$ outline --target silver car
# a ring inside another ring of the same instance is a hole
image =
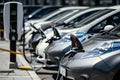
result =
[[[62,76],[61,77],[62,80],[119,80],[120,78],[120,24],[118,27],[108,32],[105,32],[97,35],[91,38],[92,39],[82,45],[77,38],[73,35],[71,36],[72,44],[72,50],[71,50],[64,55],[60,63],[59,71]],[[59,74],[58,76],[60,76]]]

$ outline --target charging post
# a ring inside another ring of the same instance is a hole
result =
[[[22,3],[18,2],[6,2],[4,5],[4,11],[3,15],[4,21],[5,35],[6,33],[5,38],[6,39],[10,41],[10,50],[12,51],[16,51],[16,44],[17,40],[19,40],[21,36],[23,24],[23,7]],[[17,65],[16,58],[16,54],[14,54],[10,53],[10,67],[16,67]]]

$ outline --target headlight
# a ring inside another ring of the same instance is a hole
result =
[[[96,57],[110,52],[120,49],[120,42],[119,41],[115,41],[113,42],[106,42],[101,45],[101,46],[90,51],[84,53],[81,57],[82,58]]]

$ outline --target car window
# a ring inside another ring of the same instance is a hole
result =
[[[97,9],[96,11],[94,11],[88,12],[82,15],[81,15],[78,17],[69,22],[70,24],[79,22],[80,21],[85,18],[94,13],[98,11]]]
[[[55,15],[52,17],[48,19],[47,20],[47,21],[52,20],[53,21],[57,19],[57,18],[61,18],[61,17],[66,15],[67,14],[72,12],[73,11],[75,10],[68,10],[66,11],[60,12],[59,14]]]
[[[79,11],[78,9],[77,11],[71,14],[70,15],[60,19],[56,21],[59,25],[60,24],[64,22],[64,21],[77,14],[81,12],[82,10]]]
[[[119,24],[120,22],[120,12],[118,13],[117,13],[107,18],[93,27],[87,32],[90,33],[97,33],[104,29],[105,26],[108,25],[114,25],[114,26]]]
[[[49,8],[41,9],[41,11],[38,11],[35,13],[33,15],[34,18],[38,18],[42,17],[42,16],[47,14],[59,8],[56,8],[58,7],[54,8]]]
[[[91,15],[79,22],[80,23],[75,24],[75,27],[81,27],[88,24],[93,21],[106,14],[114,10],[115,9],[106,9],[104,10],[98,11],[95,13]]]
[[[46,15],[42,16],[41,19],[43,19],[55,13],[60,11],[60,9],[58,9],[56,10],[51,12]]]

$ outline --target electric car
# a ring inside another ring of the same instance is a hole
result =
[[[24,21],[27,21],[31,19],[35,19],[39,18],[39,19],[43,16],[49,13],[58,9],[62,7],[63,6],[46,6],[42,7],[36,10],[28,15],[24,17]]]
[[[77,7],[73,6],[75,7],[64,7],[56,10],[50,13],[43,16],[39,19],[34,19],[26,21],[24,24],[23,33],[25,33],[21,35],[26,35],[27,33],[30,34],[32,34],[30,33],[34,30],[32,29],[30,24],[34,24],[41,23],[39,25],[39,26],[36,27],[40,28],[41,26],[40,25],[44,24],[51,24],[51,21],[57,20],[57,18],[56,18],[59,14],[63,14],[61,17],[65,15],[65,13],[70,13],[75,10],[82,10],[87,8],[89,7]],[[27,39],[25,43],[28,43],[28,41]],[[21,39],[18,41],[22,41],[22,36]],[[30,38],[28,36],[25,36],[25,38],[27,37]],[[46,21],[48,22],[45,22]],[[49,21],[50,21],[50,22],[49,23]]]
[[[88,8],[83,10],[77,11],[79,12],[75,11],[77,12],[73,14],[73,13],[70,14],[66,17],[61,19],[57,19],[53,21],[54,20],[51,21],[50,19],[48,20],[55,24],[55,26],[62,26],[60,27],[64,26],[63,27],[65,26],[75,24],[73,23],[78,22],[84,18],[92,14],[93,13],[106,8],[107,7],[96,7],[92,8]],[[36,24],[38,25],[34,24],[36,25],[34,26],[41,26],[39,25],[47,27],[45,26],[52,26],[48,24],[44,24],[42,25],[39,23]],[[62,14],[57,16],[63,17],[61,15],[64,15]]]
[[[68,25],[73,25],[76,21],[76,23],[83,19],[96,12],[100,10],[102,10],[106,8],[107,7],[98,7],[94,8],[90,8],[82,11],[77,12],[77,14],[74,14],[70,16],[67,16],[70,18],[66,19],[68,18],[65,18],[61,20],[56,21],[56,23],[54,22],[55,23],[55,27],[58,29],[61,29]],[[42,41],[40,41],[36,47],[36,54],[39,54],[41,57],[41,54],[44,59],[45,57],[44,49],[50,44],[45,42],[51,38],[51,36],[49,32],[49,36],[45,39]],[[51,26],[49,25],[43,25],[42,27]],[[62,33],[60,33],[60,35],[65,35]],[[69,28],[70,28],[72,27],[68,27],[69,30]],[[64,29],[67,29],[67,27],[66,28]],[[73,30],[72,28],[71,30]],[[43,45],[45,46],[42,46]]]
[[[58,21],[67,17],[69,17],[71,15],[72,16],[73,14],[75,15],[76,14],[80,11],[82,11],[78,9],[78,10],[76,9],[76,10],[72,10],[72,11],[70,10],[70,11],[66,11],[59,14],[58,14],[50,18],[50,19],[48,19],[49,21],[44,21],[44,22],[36,23],[36,24],[34,24],[35,27],[38,29],[40,29],[40,28],[43,29],[43,31],[46,30],[46,28],[48,28],[52,26],[49,26],[47,27],[47,26],[45,26],[45,25],[52,25],[53,24],[52,21]],[[32,24],[30,22],[29,27],[25,27],[25,31],[24,32],[25,32],[24,36],[21,37],[21,42],[23,37],[25,36],[24,40],[26,45],[29,44],[29,41],[33,35],[32,33],[34,33],[36,30],[34,30],[34,28],[33,29],[31,25],[34,25]],[[26,47],[27,48],[27,46]],[[44,25],[44,26],[43,25]],[[43,27],[42,27],[43,26]]]
[[[40,5],[36,5],[38,6],[34,5],[36,6],[30,5],[23,5],[23,8],[24,16],[26,16],[30,14],[36,10],[42,8],[44,6]]]
[[[29,27],[30,26],[29,23],[34,24],[38,22],[45,21],[46,21],[51,18],[59,14],[64,13],[69,11],[70,12],[74,10],[82,9],[81,10],[88,8],[89,7],[80,7],[74,6],[72,7],[63,7],[56,10],[48,14],[43,16],[39,19],[35,19],[29,20],[24,23],[25,27]]]
[[[35,24],[39,23],[40,24],[36,26],[39,28],[42,26],[40,25],[47,24],[51,24],[51,21],[56,21],[54,20],[61,19],[63,16],[64,18],[66,14],[70,13],[70,14],[74,12],[72,11],[78,10],[82,10],[88,8],[86,7],[63,7],[65,8],[61,8],[48,14],[44,16],[40,19],[30,20],[25,22],[25,25],[23,30],[25,34],[24,33],[25,37],[25,41],[27,41],[24,43],[28,43],[29,39],[31,38],[29,34],[28,36],[29,33],[30,35],[32,31],[33,33],[33,29],[31,29],[31,25],[29,24]],[[21,38],[20,42],[22,40],[22,36]],[[27,36],[28,40],[26,38]],[[27,32],[28,34],[26,34]],[[47,22],[46,23],[46,21],[47,21]]]
[[[119,80],[120,78],[120,25],[114,29],[110,31],[101,33],[102,34],[98,34],[93,37],[88,41],[83,44],[82,45],[80,41],[79,43],[78,37],[77,39],[74,35],[71,35],[72,47],[72,49],[66,53],[65,54],[61,59],[60,64],[59,71],[62,75],[61,79],[66,80],[68,79],[73,80]]]
[[[120,19],[120,6],[118,7],[119,6],[115,7],[109,8],[99,12],[97,12],[94,14],[84,19],[74,26],[75,27],[79,28],[79,30],[71,33],[69,33],[65,36],[59,40],[54,41],[50,44],[49,45],[45,50],[44,52],[45,54],[46,59],[53,64],[58,64],[60,59],[66,52],[70,50],[71,46],[70,41],[70,34],[74,34],[72,33],[77,34],[75,33],[79,34],[77,33],[82,32],[86,34],[87,33],[91,35],[98,33],[102,30],[103,30],[106,25],[118,25],[120,22],[119,23]]]
[[[53,36],[52,27],[50,26],[45,26],[46,25],[52,25],[51,21],[45,21],[47,22],[43,22],[38,24],[32,25],[34,24],[30,24],[30,29],[28,31],[24,31],[26,32],[24,42],[25,40],[24,45],[25,43],[25,49],[30,50],[31,53],[33,53],[35,49],[38,42],[44,39],[43,38],[42,36],[41,38],[41,30],[45,32],[42,34],[47,34],[46,38],[48,39]],[[58,17],[57,15],[49,19],[49,20],[56,19],[56,17],[58,21],[62,19],[62,20],[66,19],[66,18],[76,14],[82,11],[78,9],[79,10],[74,10],[70,12],[72,13],[69,13],[69,11],[64,13],[58,14]],[[22,45],[20,44],[19,43],[18,48],[21,47],[19,45]],[[50,35],[46,33],[49,33],[50,31]],[[29,62],[28,59],[27,61]],[[45,25],[43,26],[41,25]]]

